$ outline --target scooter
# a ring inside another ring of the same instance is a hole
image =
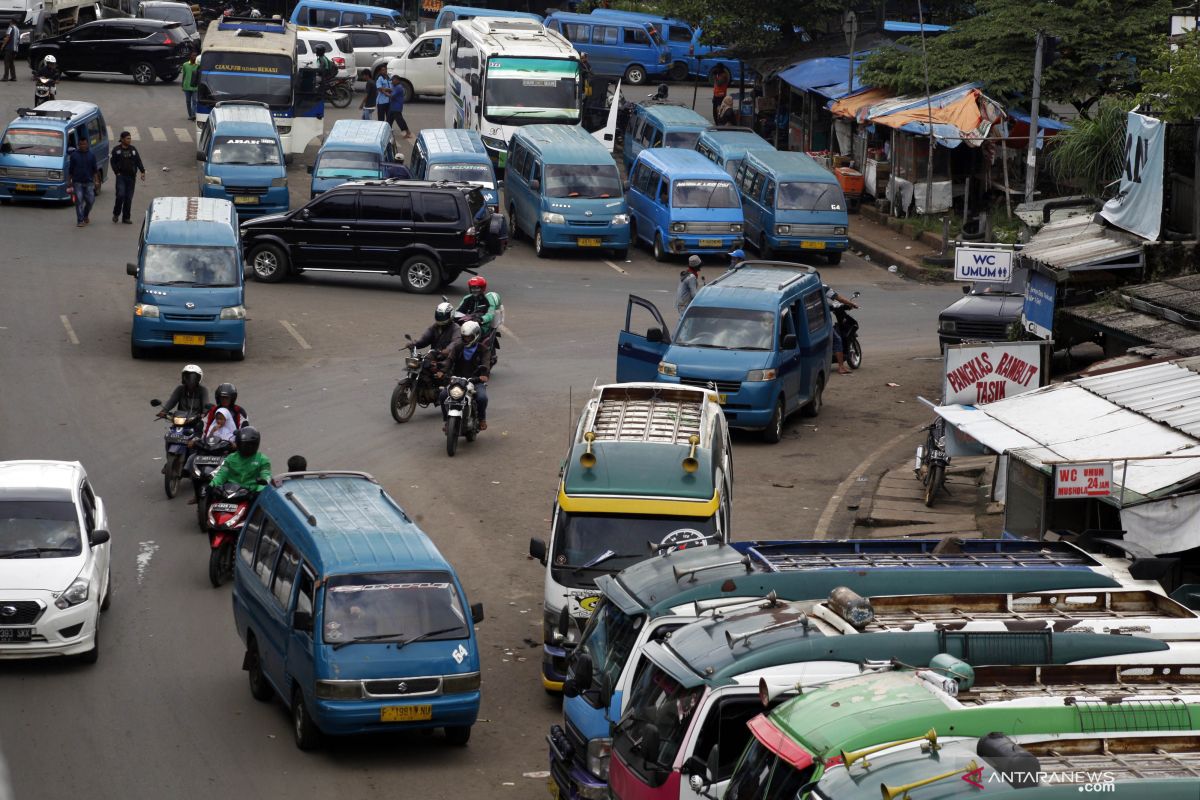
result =
[[[212,475],[223,461],[225,457],[235,449],[235,445],[216,436],[209,436],[202,439],[198,438],[193,443],[193,452],[186,460],[185,475],[191,480],[196,501],[198,527],[203,532],[207,530],[207,515],[205,509],[208,483]]]
[[[924,484],[924,505],[932,508],[938,491],[942,490],[949,494],[945,484],[945,472],[951,461],[951,457],[946,448],[945,423],[941,417],[925,428],[927,434],[925,444],[917,447],[914,468],[915,475]]]
[[[862,349],[857,335],[860,324],[850,315],[848,307],[839,302],[835,302],[830,305],[835,318],[835,325],[842,342],[845,363],[852,369],[858,369],[862,362]],[[857,299],[861,293],[855,290],[851,299]]]
[[[237,484],[230,483],[217,487],[208,487],[207,493],[210,499],[207,509],[207,531],[210,542],[209,577],[213,586],[218,587],[231,578],[233,573],[236,542],[255,497],[250,490]]]
[[[431,348],[418,355],[415,343],[411,336],[406,333],[405,337],[409,342],[409,354],[405,359],[406,373],[398,382],[391,395],[390,410],[396,423],[405,423],[414,415],[417,406],[426,407],[435,403],[438,395],[439,381],[433,376],[437,370],[437,351]]]
[[[323,98],[328,101],[336,108],[345,108],[350,105],[353,95],[353,84],[351,78],[334,78],[324,83]]]
[[[166,451],[166,460],[162,472],[164,479],[164,491],[168,499],[175,498],[181,480],[188,451],[188,445],[195,437],[195,432],[199,425],[199,417],[189,417],[176,413],[170,417],[170,425],[164,434],[164,440]],[[159,407],[163,404],[157,399],[152,399],[149,404],[153,407]],[[156,415],[156,419],[166,418],[166,413],[161,411]]]
[[[42,76],[37,78],[34,91],[34,106],[36,107],[46,102],[56,99],[56,83],[52,78]]]
[[[464,435],[468,442],[473,442],[480,430],[480,426],[475,398],[476,392],[474,378],[451,376],[447,385],[447,393],[443,404],[446,414],[446,448],[448,457],[453,457],[456,451],[459,437]]]

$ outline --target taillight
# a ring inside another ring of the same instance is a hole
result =
[[[476,245],[477,239],[474,229],[468,229],[464,235],[464,239],[463,242],[464,246],[472,247]]]
[[[162,43],[166,45],[170,45],[174,43],[170,36],[164,34],[164,38]]]
[[[338,57],[334,57],[333,61],[338,68],[341,69],[345,67],[345,62],[344,58]]]

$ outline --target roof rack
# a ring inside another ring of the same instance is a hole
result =
[[[928,569],[932,568],[992,570],[1022,568],[1088,568],[1097,566],[1098,562],[1084,551],[1066,543],[1013,540],[964,540],[958,548],[938,548],[939,543],[911,541],[822,542],[813,540],[753,543],[745,551],[748,557],[768,571],[781,572],[834,569],[886,568],[899,569]]]
[[[324,479],[338,477],[351,477],[364,479],[376,484],[379,482],[370,474],[362,471],[348,470],[313,470],[309,471],[287,472],[275,475],[270,483],[278,489],[285,480],[299,480]]]
[[[798,273],[789,276],[776,284],[772,281],[764,279],[756,282],[743,282],[738,288],[756,288],[780,290],[810,275],[819,274],[813,266],[789,262],[758,260],[747,260],[730,267],[727,271],[709,283],[710,287],[724,281],[731,280],[746,268],[773,268],[788,269]]]
[[[68,120],[74,116],[71,111],[56,109],[46,109],[22,107],[17,110],[18,115],[22,117],[41,117]]]
[[[1055,665],[998,665],[975,667],[975,679],[972,688],[960,690],[957,699],[965,705],[978,705],[1034,697],[1063,697],[1086,695],[1110,697],[1135,695],[1176,696],[1200,694],[1200,666],[1182,666],[1178,664],[1059,664]]]
[[[218,24],[218,30],[237,31],[241,34],[258,33],[284,33],[286,29],[286,23],[279,19],[246,16],[228,15],[221,18]]]
[[[675,580],[678,582],[685,576],[691,577],[689,582],[695,582],[695,575],[701,572],[733,566],[744,566],[747,573],[751,572],[751,562],[748,556],[740,559],[726,562],[704,565],[692,568],[680,569],[678,565],[673,565],[672,569]]]
[[[1021,747],[1038,759],[1038,771],[1059,783],[1069,785],[1089,774],[1104,773],[1108,781],[1169,779],[1183,777],[1200,778],[1200,736],[1183,734],[1174,736],[1110,736],[1075,737],[1049,736],[1039,742],[1022,738]]]
[[[289,491],[285,493],[285,497],[298,509],[305,518],[309,525],[315,527],[317,523],[315,516],[304,505],[299,498],[296,497],[294,493]]]
[[[702,428],[704,395],[691,392],[682,395],[678,390],[655,390],[650,388],[635,387],[626,389],[602,389],[589,429],[597,441],[638,441],[687,445],[691,436],[699,436]]]

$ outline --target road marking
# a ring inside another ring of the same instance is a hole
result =
[[[149,132],[153,140],[159,142],[163,142],[167,141],[167,136],[164,130],[158,127],[149,127]]]
[[[176,127],[174,131],[177,138],[180,142],[189,143],[193,142],[191,133],[188,129]]]
[[[304,339],[292,324],[285,320],[279,320],[280,323],[299,344],[302,349],[308,350],[312,349],[310,344]]]
[[[512,338],[515,343],[521,344],[521,339],[514,332],[505,325],[499,325],[499,330],[504,334]]]
[[[925,427],[921,425],[911,430],[906,430],[890,439],[868,455],[837,487],[835,492],[829,499],[825,508],[820,517],[814,533],[814,539],[825,539],[828,535],[828,529],[839,504],[851,487],[870,467],[874,461],[905,438],[911,436],[915,431]]]
[[[115,139],[113,128],[110,126],[106,126],[107,136],[110,141]]]
[[[137,127],[132,127],[127,129],[126,129],[129,133],[132,141],[141,141],[140,133]]]
[[[79,339],[66,315],[60,315],[61,322],[67,334],[69,341],[74,345],[79,345],[80,343]]]
[[[614,270],[621,274],[628,274],[626,270],[611,261],[605,260],[604,263]]]

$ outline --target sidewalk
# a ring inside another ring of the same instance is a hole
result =
[[[926,256],[936,256],[940,251],[940,244],[933,246],[941,237],[926,233],[918,239],[896,228],[903,227],[903,220],[893,220],[888,224],[886,215],[880,214],[873,206],[864,204],[859,213],[850,215],[849,235],[851,250],[858,252],[873,263],[885,269],[895,264],[898,273],[915,280],[948,280],[951,275],[949,270],[927,264],[922,260]]]
[[[990,456],[960,458],[953,460],[947,471],[946,483],[949,493],[939,493],[932,508],[924,505],[924,484],[914,476],[912,459],[908,459],[888,470],[881,478],[871,497],[863,499],[856,513],[852,537],[868,538],[942,537],[951,534],[964,538],[993,537],[999,535],[1003,522],[996,505],[989,502],[995,458]]]

